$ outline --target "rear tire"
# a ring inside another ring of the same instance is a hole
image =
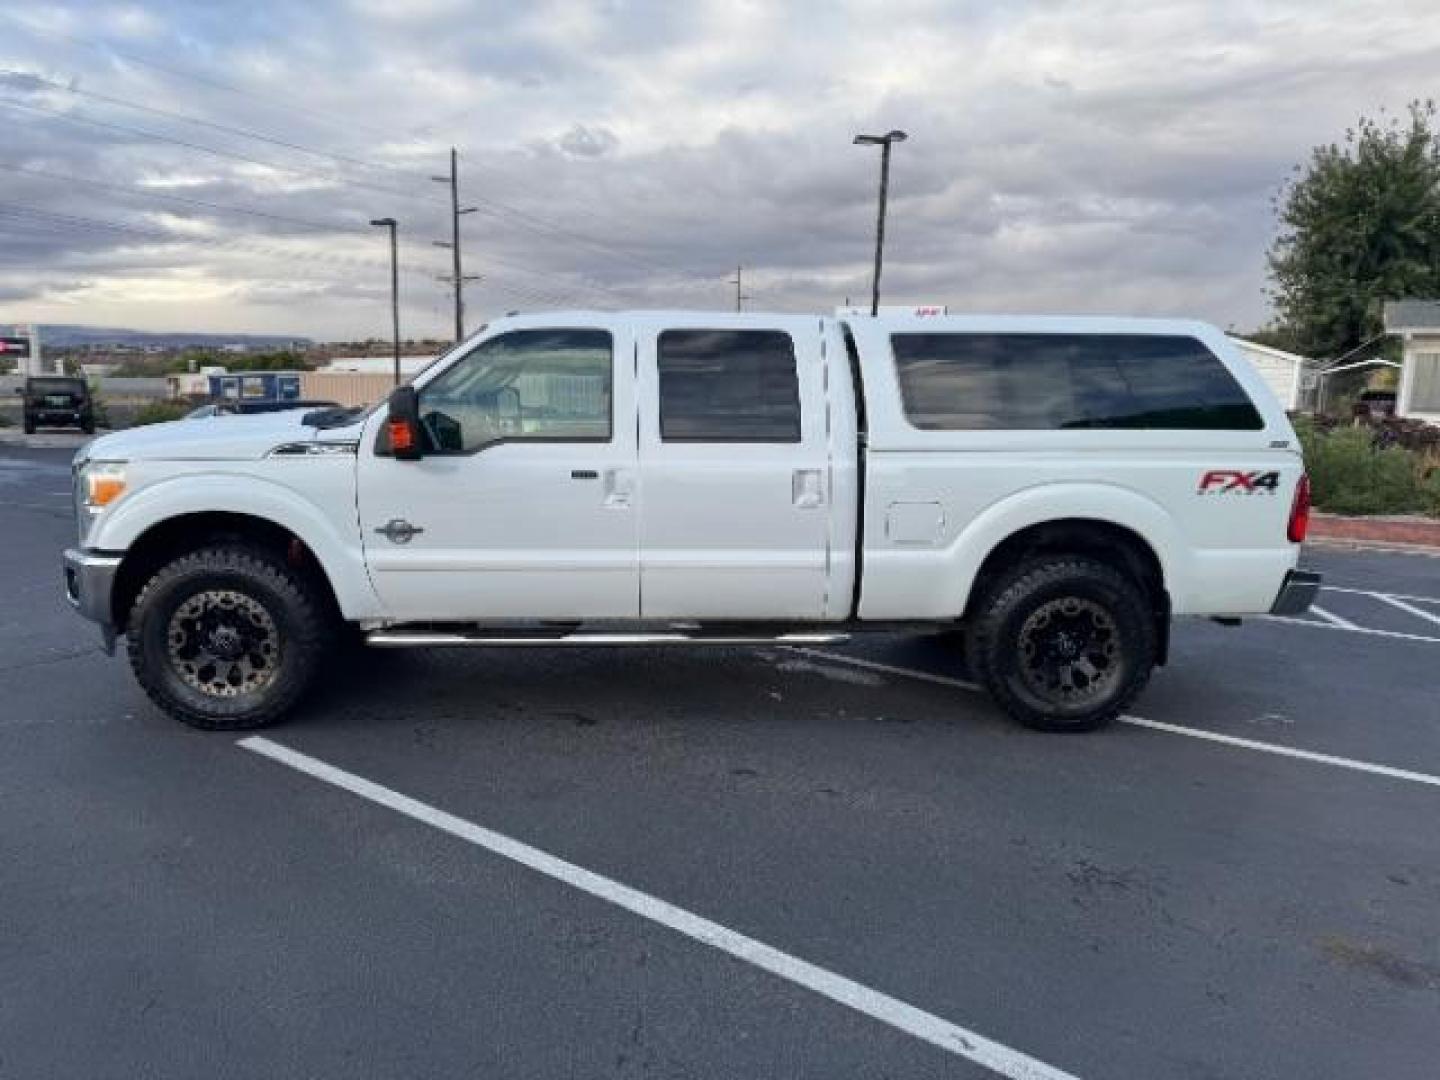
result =
[[[1079,556],[1055,555],[1031,559],[1002,574],[983,595],[970,632],[967,653],[973,673],[1007,714],[1025,726],[1049,732],[1093,731],[1114,721],[1146,685],[1156,661],[1158,645],[1149,596],[1133,580],[1105,563]]]
[[[36,425],[33,419],[27,416],[23,419],[23,432],[27,435],[33,435],[36,431]]]
[[[307,580],[281,558],[263,549],[237,544],[208,547],[184,555],[158,570],[140,592],[127,621],[127,652],[132,670],[145,692],[161,709],[190,726],[213,732],[254,729],[282,720],[311,686],[323,654],[327,612]]]

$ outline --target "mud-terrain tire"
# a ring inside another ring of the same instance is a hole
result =
[[[1158,645],[1154,612],[1146,591],[1128,576],[1103,562],[1080,556],[1040,556],[1018,564],[989,583],[971,620],[966,653],[972,672],[1007,714],[1025,726],[1051,732],[1090,732],[1113,722],[1144,688],[1155,665]]]
[[[144,691],[161,709],[190,726],[215,732],[260,728],[281,720],[299,701],[313,682],[325,648],[329,614],[309,581],[277,554],[242,544],[222,544],[192,551],[161,567],[142,588],[127,618],[126,641],[130,666]]]

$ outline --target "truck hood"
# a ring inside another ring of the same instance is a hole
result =
[[[359,423],[321,430],[307,425],[302,421],[312,410],[298,410],[243,416],[225,416],[173,421],[113,433],[94,440],[79,451],[76,459],[129,461],[140,460],[251,460],[263,457],[280,445],[308,441],[355,442],[363,425]]]

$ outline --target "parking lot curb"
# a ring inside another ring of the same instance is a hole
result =
[[[1317,513],[1312,516],[1309,538],[1311,542],[1335,546],[1367,546],[1391,548],[1399,550],[1418,550],[1440,553],[1440,520],[1416,516],[1362,517]]]

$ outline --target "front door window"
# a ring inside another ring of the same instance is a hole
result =
[[[612,431],[612,341],[608,331],[590,329],[519,330],[485,341],[420,391],[420,413],[431,453],[472,453],[498,443],[520,441],[571,442],[609,442]]]

